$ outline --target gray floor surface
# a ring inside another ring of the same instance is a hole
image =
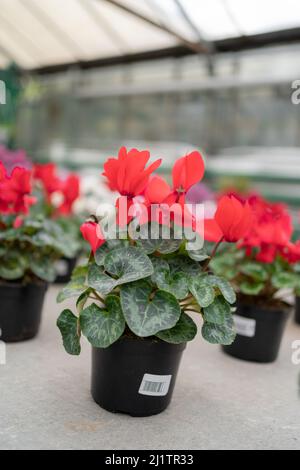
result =
[[[94,403],[90,395],[90,346],[85,342],[81,357],[71,357],[64,352],[59,332],[55,325],[60,308],[54,301],[59,288],[51,287],[47,294],[41,331],[38,338],[27,342],[7,345],[7,364],[0,366],[0,449],[181,449],[300,449],[300,366],[292,363],[292,342],[300,339],[300,327],[290,321],[286,331],[279,359],[275,364],[262,365],[240,361],[224,355],[217,346],[208,345],[199,335],[186,349],[181,366],[172,403],[166,411],[159,415],[146,418],[135,418],[107,412]]]

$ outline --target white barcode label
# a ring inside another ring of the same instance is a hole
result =
[[[243,317],[238,315],[233,315],[234,323],[237,334],[247,337],[253,337],[255,336],[256,326],[256,320],[248,318]]]
[[[140,394],[152,396],[163,396],[167,395],[171,381],[172,375],[155,375],[146,373],[143,377],[138,393]]]
[[[68,265],[67,261],[63,260],[60,260],[56,261],[55,267],[57,275],[61,276],[65,276],[68,272]]]

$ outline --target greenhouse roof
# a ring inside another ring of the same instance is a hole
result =
[[[23,68],[32,69],[68,63],[82,63],[99,59],[127,56],[145,52],[171,48],[182,45],[196,52],[209,53],[213,50],[215,42],[228,38],[246,38],[252,35],[300,27],[300,8],[298,0],[243,0],[85,0],[0,0],[0,68],[13,61]]]

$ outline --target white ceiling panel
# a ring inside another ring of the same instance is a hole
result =
[[[180,44],[178,35],[186,40],[195,41],[202,37],[207,40],[212,40],[296,27],[300,26],[300,0],[138,0],[118,0],[119,4],[175,32],[177,37],[150,24],[134,15],[105,0],[0,0],[0,65],[8,64],[12,59],[25,69],[71,62],[92,60],[170,47]]]

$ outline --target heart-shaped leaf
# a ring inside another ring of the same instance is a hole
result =
[[[180,272],[173,274],[170,273],[170,268],[166,260],[155,258],[151,260],[155,271],[154,272],[151,278],[153,282],[157,285],[159,289],[164,290],[174,295],[178,299],[184,299],[188,294],[188,280],[186,274]]]
[[[121,337],[125,328],[125,321],[122,312],[119,297],[112,295],[108,295],[105,301],[105,308],[100,308],[94,303],[89,306],[82,311],[80,317],[80,323],[82,332],[86,337],[93,347],[107,348]]]
[[[61,333],[64,347],[67,352],[72,355],[79,355],[81,350],[80,341],[80,337],[78,331],[78,318],[73,314],[71,310],[65,309],[60,315],[57,321],[57,325]]]
[[[297,273],[282,272],[272,276],[272,283],[275,287],[277,289],[292,289],[296,288],[299,283],[299,274]]]
[[[218,288],[222,294],[225,299],[231,304],[235,303],[236,301],[236,295],[234,290],[230,284],[225,278],[219,277],[213,275],[209,275],[207,279],[208,283],[213,286]]]
[[[14,251],[8,251],[4,259],[0,259],[0,278],[8,280],[17,280],[22,278],[29,264],[27,258],[18,253]]]
[[[215,295],[215,291],[212,286],[208,284],[207,280],[208,276],[202,274],[195,277],[191,277],[189,281],[189,288],[191,292],[195,298],[198,304],[202,307],[207,307],[214,301]]]
[[[210,343],[215,344],[230,345],[234,341],[236,334],[234,327],[234,323],[233,320],[232,315],[228,315],[225,320],[223,324],[210,323],[205,321],[202,327],[202,337]]]
[[[128,240],[121,240],[117,239],[115,240],[107,240],[96,252],[94,257],[95,261],[98,266],[103,266],[104,264],[105,257],[113,250],[117,248],[120,248],[128,246]]]
[[[153,275],[153,267],[149,258],[141,249],[134,247],[128,247],[126,248],[121,248],[113,250],[105,257],[104,266],[105,270],[112,275],[117,277],[117,285],[135,281]]]
[[[257,295],[264,289],[265,285],[265,283],[264,282],[260,282],[254,281],[252,282],[244,281],[239,284],[239,289],[243,294],[250,295]]]
[[[208,306],[203,309],[204,319],[207,322],[218,324],[223,324],[225,321],[227,317],[231,315],[231,309],[230,304],[220,295],[215,298],[213,302]]]
[[[160,289],[153,294],[152,289],[149,283],[145,281],[140,281],[121,287],[121,303],[124,316],[129,327],[137,336],[146,337],[157,334],[159,332],[173,327],[179,319],[181,313],[179,304],[173,295]]]
[[[170,268],[171,275],[180,272],[187,274],[189,276],[194,276],[200,273],[201,272],[201,268],[199,264],[195,261],[185,256],[180,256],[180,255],[169,259],[168,261]]]
[[[167,330],[162,331],[156,334],[157,337],[169,343],[178,344],[186,342],[193,340],[197,333],[197,327],[193,320],[189,316],[184,313],[182,313],[179,320],[176,325],[172,328]]]
[[[264,264],[253,262],[249,262],[242,264],[240,267],[240,271],[244,274],[254,279],[254,280],[259,282],[266,281],[268,277],[268,273],[267,268],[262,265]]]
[[[116,248],[106,255],[103,268],[95,264],[90,265],[88,275],[88,285],[105,295],[112,291],[116,286],[151,276],[153,273],[153,266],[149,258],[141,249],[134,247]]]
[[[203,248],[199,249],[193,250],[187,250],[188,256],[192,259],[198,262],[201,262],[209,258],[208,254],[207,254]]]
[[[88,286],[96,290],[102,294],[106,295],[114,289],[118,284],[117,280],[104,273],[104,268],[95,264],[90,264],[88,272],[88,278],[87,280]]]

